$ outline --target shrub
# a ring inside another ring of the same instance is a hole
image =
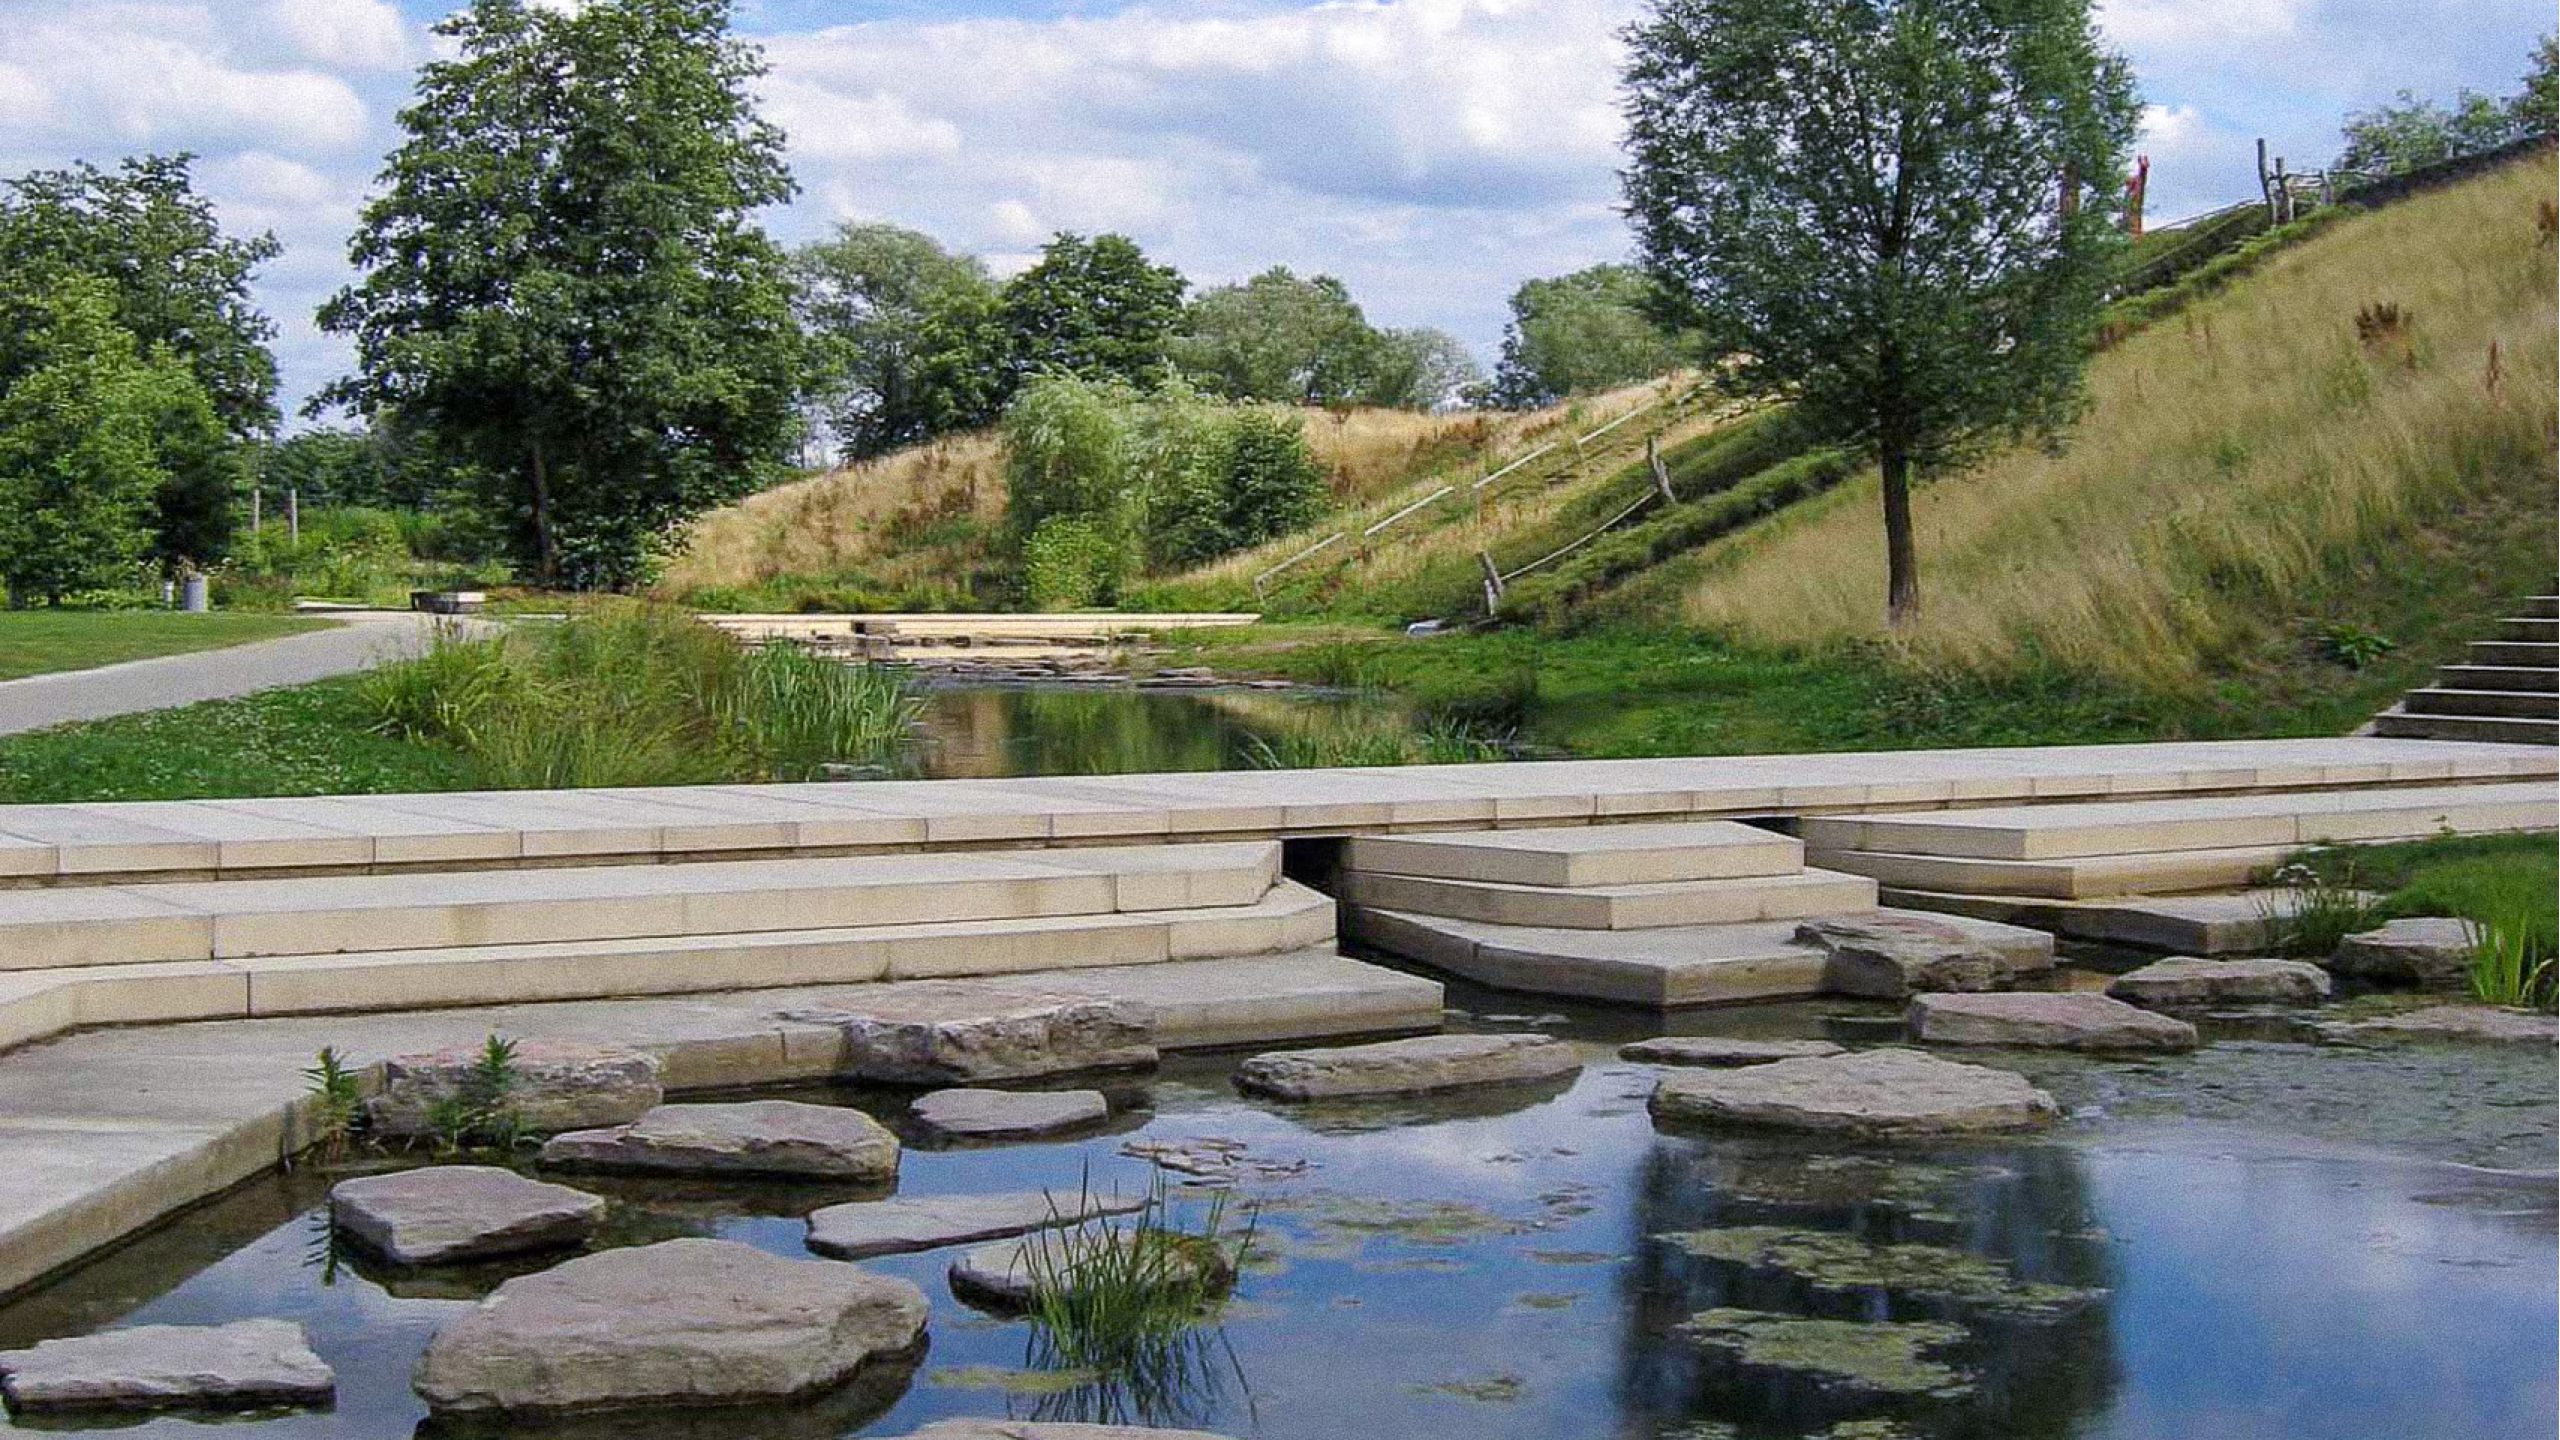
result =
[[[1048,610],[1082,608],[1111,603],[1116,597],[1125,567],[1125,547],[1101,522],[1085,516],[1061,514],[1043,520],[1024,548],[1025,591],[1033,608]]]
[[[1300,417],[1247,408],[1232,415],[1228,422],[1225,484],[1228,518],[1226,549],[1250,546],[1313,524],[1322,515],[1326,493],[1325,477],[1308,446]]]

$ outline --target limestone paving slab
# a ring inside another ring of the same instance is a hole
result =
[[[1924,994],[1913,997],[1907,1015],[1914,1036],[1926,1044],[2064,1049],[2113,1052],[2193,1050],[2199,1041],[2194,1024],[2091,992],[2017,992]]]
[[[1571,1044],[1551,1036],[1526,1034],[1466,1034],[1425,1036],[1360,1045],[1269,1052],[1244,1059],[1235,1070],[1234,1083],[1244,1092],[1287,1101],[1308,1101],[1428,1092],[1448,1089],[1552,1079],[1578,1072],[1582,1062]]]
[[[1849,850],[1808,851],[1809,864],[1865,876],[1898,888],[2067,900],[2236,889],[2285,862],[2302,847],[2288,844],[2028,860],[2000,860]]]
[[[853,1108],[777,1100],[667,1105],[656,1106],[626,1125],[559,1133],[545,1142],[539,1154],[542,1165],[562,1168],[695,1175],[746,1175],[871,1182],[893,1180],[897,1175],[901,1150],[895,1136],[867,1114]]]
[[[1496,925],[1348,905],[1345,918],[1347,936],[1384,951],[1502,989],[1660,1007],[1820,994],[1827,958],[1822,950],[1795,942],[1796,920],[1629,931],[1586,930]]]
[[[334,1396],[334,1373],[310,1348],[301,1325],[284,1319],[250,1319],[217,1326],[142,1325],[103,1331],[88,1336],[41,1341],[30,1349],[0,1352],[0,1392],[18,1412],[125,1411],[177,1408],[241,1408],[326,1402]]]
[[[1792,874],[1641,884],[1607,884],[1565,888],[1350,871],[1342,875],[1339,896],[1346,904],[1478,922],[1541,928],[1628,930],[1739,923],[1792,918],[1874,908],[1878,889],[1870,878],[1806,869]]]
[[[1799,925],[1795,939],[1825,951],[1824,987],[1837,993],[1896,1000],[1923,991],[1975,991],[2005,988],[2021,974],[2052,967],[2053,937],[2040,932],[1961,918],[1880,911],[1869,914],[1820,918]]]
[[[1026,1138],[1050,1135],[1097,1124],[1110,1117],[1107,1098],[1097,1090],[1075,1090],[1042,1092],[997,1090],[977,1087],[954,1087],[931,1092],[913,1100],[910,1111],[932,1133],[952,1139]]]
[[[2227,1003],[2308,1005],[2327,999],[2332,988],[2329,973],[2306,961],[2266,958],[2220,960],[2192,957],[2170,957],[2120,975],[2108,985],[2106,993],[2115,999],[2157,1008],[2178,1008]]]
[[[1803,869],[1803,844],[1790,837],[1732,821],[1671,824],[1612,824],[1482,832],[1446,832],[1422,835],[1354,837],[1345,849],[1345,868],[1363,872],[1553,888],[1640,884],[1790,875]]]
[[[2266,795],[2187,797],[2121,802],[1953,810],[1927,814],[1810,818],[1802,826],[1809,848],[2016,860],[2248,846],[2298,845],[2552,827],[2557,809],[2550,786],[2534,783],[2490,783],[2389,789],[2354,789]]]
[[[878,1255],[908,1253],[1013,1236],[1039,1229],[1080,1224],[1103,1216],[1136,1212],[1147,1206],[1146,1195],[1074,1194],[1051,1191],[971,1195],[899,1196],[883,1200],[850,1202],[821,1208],[809,1215],[808,1247],[817,1253],[840,1259],[860,1259]]]
[[[2412,985],[2429,989],[2467,989],[2472,957],[2473,928],[2465,921],[2451,917],[2412,917],[2392,920],[2375,929],[2346,937],[2325,964],[2335,973],[2384,984]]]
[[[330,1191],[331,1222],[340,1231],[398,1265],[428,1265],[481,1259],[577,1245],[592,1235],[608,1206],[600,1197],[562,1185],[534,1180],[498,1166],[437,1165],[340,1181]]]
[[[440,1329],[417,1364],[414,1386],[435,1413],[536,1414],[671,1404],[742,1404],[808,1394],[846,1381],[868,1361],[908,1351],[924,1331],[928,1302],[913,1284],[837,1262],[783,1259],[734,1241],[679,1239],[583,1256],[541,1273],[508,1280],[482,1304]]]
[[[2054,1099],[2014,1072],[1949,1061],[1908,1049],[1881,1048],[1840,1056],[1788,1060],[1730,1070],[1687,1070],[1670,1073],[1658,1084],[1648,1105],[1658,1122],[1734,1129],[1787,1131],[1879,1139],[2010,1132],[2040,1128],[2059,1116]]]
[[[2218,894],[2145,896],[2066,902],[1886,889],[1881,894],[1887,906],[1975,918],[2045,931],[2068,938],[2102,941],[2188,956],[2212,956],[2265,951],[2277,943],[2280,918],[2292,902],[2291,891],[2270,888]]]
[[[1662,1065],[1734,1068],[1792,1059],[1828,1057],[1847,1053],[1844,1046],[1821,1039],[1759,1039],[1717,1036],[1667,1036],[1626,1044],[1619,1049],[1621,1059]]]

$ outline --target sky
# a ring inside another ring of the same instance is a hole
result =
[[[1343,277],[1377,324],[1449,329],[1489,364],[1498,348],[1508,294],[1523,280],[1627,256],[1629,238],[1617,207],[1619,30],[1644,8],[1632,0],[737,0],[738,30],[765,48],[764,112],[785,129],[801,195],[766,221],[789,244],[849,221],[891,221],[923,230],[1009,273],[1056,230],[1122,231],[1202,285],[1237,280],[1275,264]],[[288,410],[343,370],[349,350],[315,328],[313,310],[351,276],[343,256],[357,210],[392,146],[415,66],[434,53],[428,28],[454,0],[0,0],[0,175],[149,151],[196,152],[199,184],[235,232],[272,231],[286,249],[259,277],[258,298],[275,320]],[[2511,94],[2552,11],[2549,0],[2100,0],[2100,27],[2132,63],[2145,98],[2153,219],[2170,220],[2254,194],[2254,138],[2301,169],[2335,155],[2340,117],[2405,89],[2447,99],[2460,87]]]

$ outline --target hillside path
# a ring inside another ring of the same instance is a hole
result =
[[[330,628],[242,645],[0,681],[0,736],[66,723],[187,705],[324,679],[414,654],[423,648],[437,616],[386,611],[346,613]]]

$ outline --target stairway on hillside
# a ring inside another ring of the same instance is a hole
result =
[[[2415,690],[2373,720],[2371,732],[2385,737],[2560,745],[2560,595],[2545,594],[2528,599],[2526,614],[2501,621],[2495,638],[2471,644],[2466,662],[2441,668],[2435,685]]]

